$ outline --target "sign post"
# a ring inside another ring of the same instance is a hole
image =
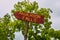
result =
[[[36,14],[24,12],[15,12],[14,15],[18,20],[24,20],[25,22],[25,27],[26,25],[24,35],[24,40],[27,40],[27,36],[29,24],[29,22],[39,23],[38,24],[40,23],[41,24],[45,23],[44,22],[44,17],[45,16]]]
[[[29,24],[29,22],[25,21],[25,29],[24,36],[24,40],[27,40],[27,36]]]

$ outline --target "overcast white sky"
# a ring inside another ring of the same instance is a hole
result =
[[[51,8],[53,10],[53,13],[51,13],[51,17],[53,17],[51,19],[52,22],[54,23],[52,24],[52,28],[60,30],[60,0],[35,0],[36,1],[38,2],[39,5],[39,7],[43,7],[43,8]],[[13,5],[19,1],[22,1],[22,0],[0,0],[0,17],[3,17],[6,13],[11,13],[11,9],[13,9]],[[17,39],[20,40],[22,38],[24,38],[20,34],[21,38],[20,37],[17,37],[17,38],[20,38],[20,39]],[[34,0],[30,0],[30,1],[34,1]],[[16,35],[18,35],[19,36],[17,32]],[[21,34],[21,33],[20,33]],[[23,39],[22,40],[23,40]]]

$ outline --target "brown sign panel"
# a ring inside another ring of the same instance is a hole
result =
[[[21,12],[15,12],[14,15],[18,20],[22,20],[32,22],[43,24],[44,22],[44,16],[42,15],[35,14],[31,13]]]

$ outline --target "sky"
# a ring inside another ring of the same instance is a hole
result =
[[[53,13],[50,13],[51,17],[52,24],[52,28],[54,28],[56,30],[60,30],[60,0],[30,0],[31,2],[36,1],[38,2],[39,7],[44,8],[48,8],[52,9]],[[2,17],[7,13],[9,13],[10,14],[12,9],[15,8],[12,6],[15,6],[13,5],[19,1],[21,2],[23,0],[0,0],[0,17]],[[14,34],[17,34],[15,35],[19,37],[16,37],[18,40],[22,40],[21,39],[23,40],[23,37],[21,33],[22,32],[19,32]],[[18,36],[18,34],[19,34],[19,35]],[[19,38],[20,39],[18,39],[18,38]],[[16,39],[15,38],[15,40],[16,40]]]

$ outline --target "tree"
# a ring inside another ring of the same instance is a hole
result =
[[[13,40],[14,36],[14,31],[13,33],[12,29],[9,28],[12,27],[7,24],[9,24],[11,20],[10,21],[10,16],[11,15],[7,14],[2,18],[0,18],[0,40]]]
[[[53,12],[49,8],[41,8],[39,9],[38,3],[35,1],[32,4],[31,2],[23,1],[22,2],[18,2],[17,4],[14,5],[14,9],[12,10],[12,13],[16,12],[16,11],[20,11],[20,12],[37,13],[38,14],[44,15],[44,24],[42,25],[42,24],[32,23],[32,22],[29,22],[28,26],[29,25],[29,28],[28,28],[28,34],[27,35],[28,35],[28,40],[51,40],[51,38],[52,36],[50,36],[51,33],[50,32],[54,32],[54,30],[51,27],[52,22],[48,20],[51,19],[50,13]],[[23,23],[22,23],[24,26],[21,26],[20,30],[22,30],[22,32],[24,36],[24,30],[25,30],[24,28],[25,28],[25,25],[24,25],[26,23],[23,21]],[[50,30],[52,30],[50,31]],[[53,34],[52,35],[53,35]]]
[[[12,16],[8,15],[7,13],[3,18],[0,18],[0,40],[14,40],[14,33],[17,31],[22,31],[23,36],[24,35],[25,27],[26,22],[22,20],[17,20],[14,16],[14,12],[18,11],[22,12],[35,13],[39,14],[40,16],[40,14],[43,15],[44,15],[44,24],[40,24],[29,22],[28,23],[28,27],[29,25],[28,30],[28,35],[27,33],[28,40],[51,40],[51,38],[55,38],[52,40],[56,40],[59,39],[60,40],[60,30],[56,30],[56,31],[52,28],[51,27],[52,22],[48,20],[51,19],[50,13],[53,12],[48,8],[39,8],[38,3],[36,1],[32,2],[22,1],[23,2],[18,2],[18,3],[14,5],[14,9],[12,11]],[[14,21],[11,21],[11,17],[12,17],[12,20]]]
[[[44,25],[35,23],[29,22],[28,25],[29,25],[28,30],[28,35],[27,33],[28,37],[28,40],[51,40],[52,37],[57,38],[59,39],[60,36],[58,38],[57,35],[60,35],[56,33],[57,32],[53,30],[55,29],[51,28],[51,26],[52,22],[48,20],[51,19],[50,13],[52,13],[52,10],[49,8],[41,8],[39,9],[38,3],[35,1],[31,3],[31,2],[24,0],[26,1],[18,2],[18,3],[14,5],[14,10],[13,8],[12,13],[17,12],[15,11],[26,12],[31,13],[35,13],[39,14],[44,15],[44,24],[42,24]],[[24,25],[24,26],[20,26],[20,29],[22,32],[24,36],[25,25],[24,24],[26,23],[24,21],[20,21],[23,23],[20,23]],[[56,34],[56,37],[54,35]],[[53,32],[53,33],[52,34],[52,32]]]

